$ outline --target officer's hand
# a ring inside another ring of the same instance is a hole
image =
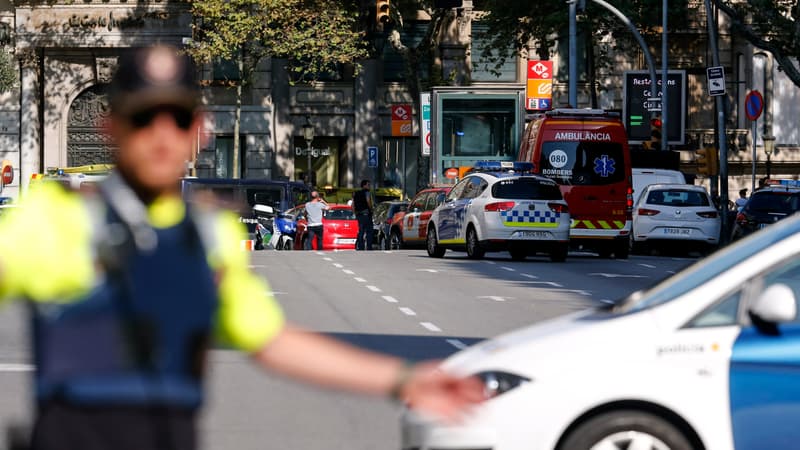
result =
[[[474,407],[485,400],[484,387],[482,382],[476,377],[458,377],[448,373],[439,368],[438,362],[423,362],[412,367],[407,379],[401,388],[399,394],[399,399],[412,409],[425,413],[434,415],[448,422],[457,422]]]

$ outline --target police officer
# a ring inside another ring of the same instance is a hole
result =
[[[360,184],[361,189],[353,193],[353,197],[352,208],[358,220],[358,232],[356,244],[356,250],[372,250],[374,230],[372,219],[373,204],[369,180],[363,179]]]
[[[279,373],[316,384],[368,394],[401,397],[412,406],[451,418],[482,399],[481,384],[473,378],[458,378],[438,370],[435,362],[410,365],[397,358],[362,350],[286,323],[265,282],[248,269],[248,254],[237,247],[245,232],[233,214],[182,201],[179,184],[202,124],[194,66],[171,47],[155,46],[136,50],[122,56],[110,87],[109,135],[118,146],[116,171],[93,193],[67,191],[56,183],[44,183],[29,192],[22,206],[0,224],[0,297],[26,298],[31,306],[34,343],[36,414],[32,447],[38,450],[151,449],[196,449],[195,425],[203,394],[204,355],[213,338],[252,354],[256,362]]]

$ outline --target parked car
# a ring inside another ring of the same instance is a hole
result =
[[[684,184],[654,184],[645,187],[633,210],[632,243],[634,251],[658,245],[674,247],[684,243],[684,248],[698,248],[705,252],[719,245],[721,218],[704,186]]]
[[[481,342],[446,359],[442,369],[464,376],[476,376],[484,382],[487,400],[458,423],[443,423],[407,410],[402,418],[402,449],[495,449],[499,450],[674,449],[754,450],[795,448],[800,440],[800,375],[797,350],[800,346],[800,321],[797,314],[800,295],[800,215],[796,215],[721,250],[648,289],[634,293],[618,302],[552,319]]]
[[[442,257],[447,249],[465,251],[470,259],[481,259],[486,251],[508,251],[514,260],[521,260],[537,252],[547,253],[553,261],[565,261],[568,251],[571,220],[567,204],[564,200],[558,185],[551,179],[531,173],[534,164],[525,162],[505,163],[498,161],[477,162],[472,171],[456,184],[448,194],[444,202],[434,210],[427,227],[427,250],[430,257]]]
[[[731,241],[736,240],[768,226],[793,214],[800,210],[800,188],[786,185],[775,185],[757,190],[752,194],[743,208],[736,216],[731,235]]]
[[[391,226],[396,214],[406,212],[409,202],[407,201],[384,201],[379,203],[375,206],[373,214],[374,241],[379,249],[387,250],[390,249],[390,238]]]
[[[425,246],[428,222],[433,211],[438,205],[442,203],[452,186],[441,186],[422,190],[411,200],[405,213],[396,214],[390,228],[390,248],[397,249],[409,246]]]
[[[330,209],[323,212],[323,250],[354,250],[358,232],[358,222],[354,213],[349,205],[341,204],[329,204]],[[296,229],[294,241],[294,250],[305,250],[308,237],[305,204],[303,204],[286,212],[295,217]],[[312,249],[317,249],[315,240],[312,240]]]

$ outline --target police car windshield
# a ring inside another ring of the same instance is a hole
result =
[[[559,188],[555,183],[544,181],[531,177],[520,177],[522,178],[503,179],[492,185],[491,193],[494,198],[501,199],[526,200],[561,200],[562,196]]]
[[[670,301],[698,287],[738,264],[746,264],[747,260],[763,250],[800,232],[800,215],[779,222],[771,226],[768,233],[756,233],[701,260],[682,271],[676,275],[665,280],[648,290],[636,292],[612,307],[612,311],[619,313],[629,313],[651,308]]]
[[[800,191],[791,192],[767,191],[753,193],[749,201],[747,207],[748,211],[753,211],[791,213],[800,210]]]
[[[559,185],[605,185],[625,181],[625,162],[622,145],[610,142],[568,141],[554,141],[543,143],[540,162],[541,174],[555,180]]]

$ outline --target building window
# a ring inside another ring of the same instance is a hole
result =
[[[472,26],[471,62],[472,66],[472,72],[471,77],[473,81],[484,81],[489,82],[494,81],[509,82],[513,82],[517,81],[517,59],[513,47],[510,46],[506,51],[505,60],[500,64],[493,60],[502,54],[494,49],[489,57],[485,57],[483,54],[491,39],[485,35],[489,27],[473,21]]]
[[[213,66],[213,81],[237,81],[241,79],[241,75],[238,66],[238,62],[235,57],[215,60]]]
[[[406,80],[406,66],[403,56],[398,52],[386,41],[383,50],[383,65],[384,81],[399,82]],[[403,44],[410,48],[416,47],[422,40],[426,32],[429,25],[429,21],[419,21],[415,22],[408,22],[405,27],[400,30],[400,37]],[[424,80],[428,79],[429,70],[427,61],[423,61],[421,65],[419,74],[420,79]]]
[[[214,169],[213,178],[233,178],[233,167],[234,141],[233,136],[216,136],[216,145],[214,153]],[[244,135],[240,135],[239,143],[240,147],[239,157],[240,177],[243,177],[246,173],[246,140]]]
[[[516,98],[485,98],[476,97],[472,98],[454,98],[442,100],[442,157],[478,159],[485,157],[504,159],[514,159],[516,155],[516,119],[518,104]]]

